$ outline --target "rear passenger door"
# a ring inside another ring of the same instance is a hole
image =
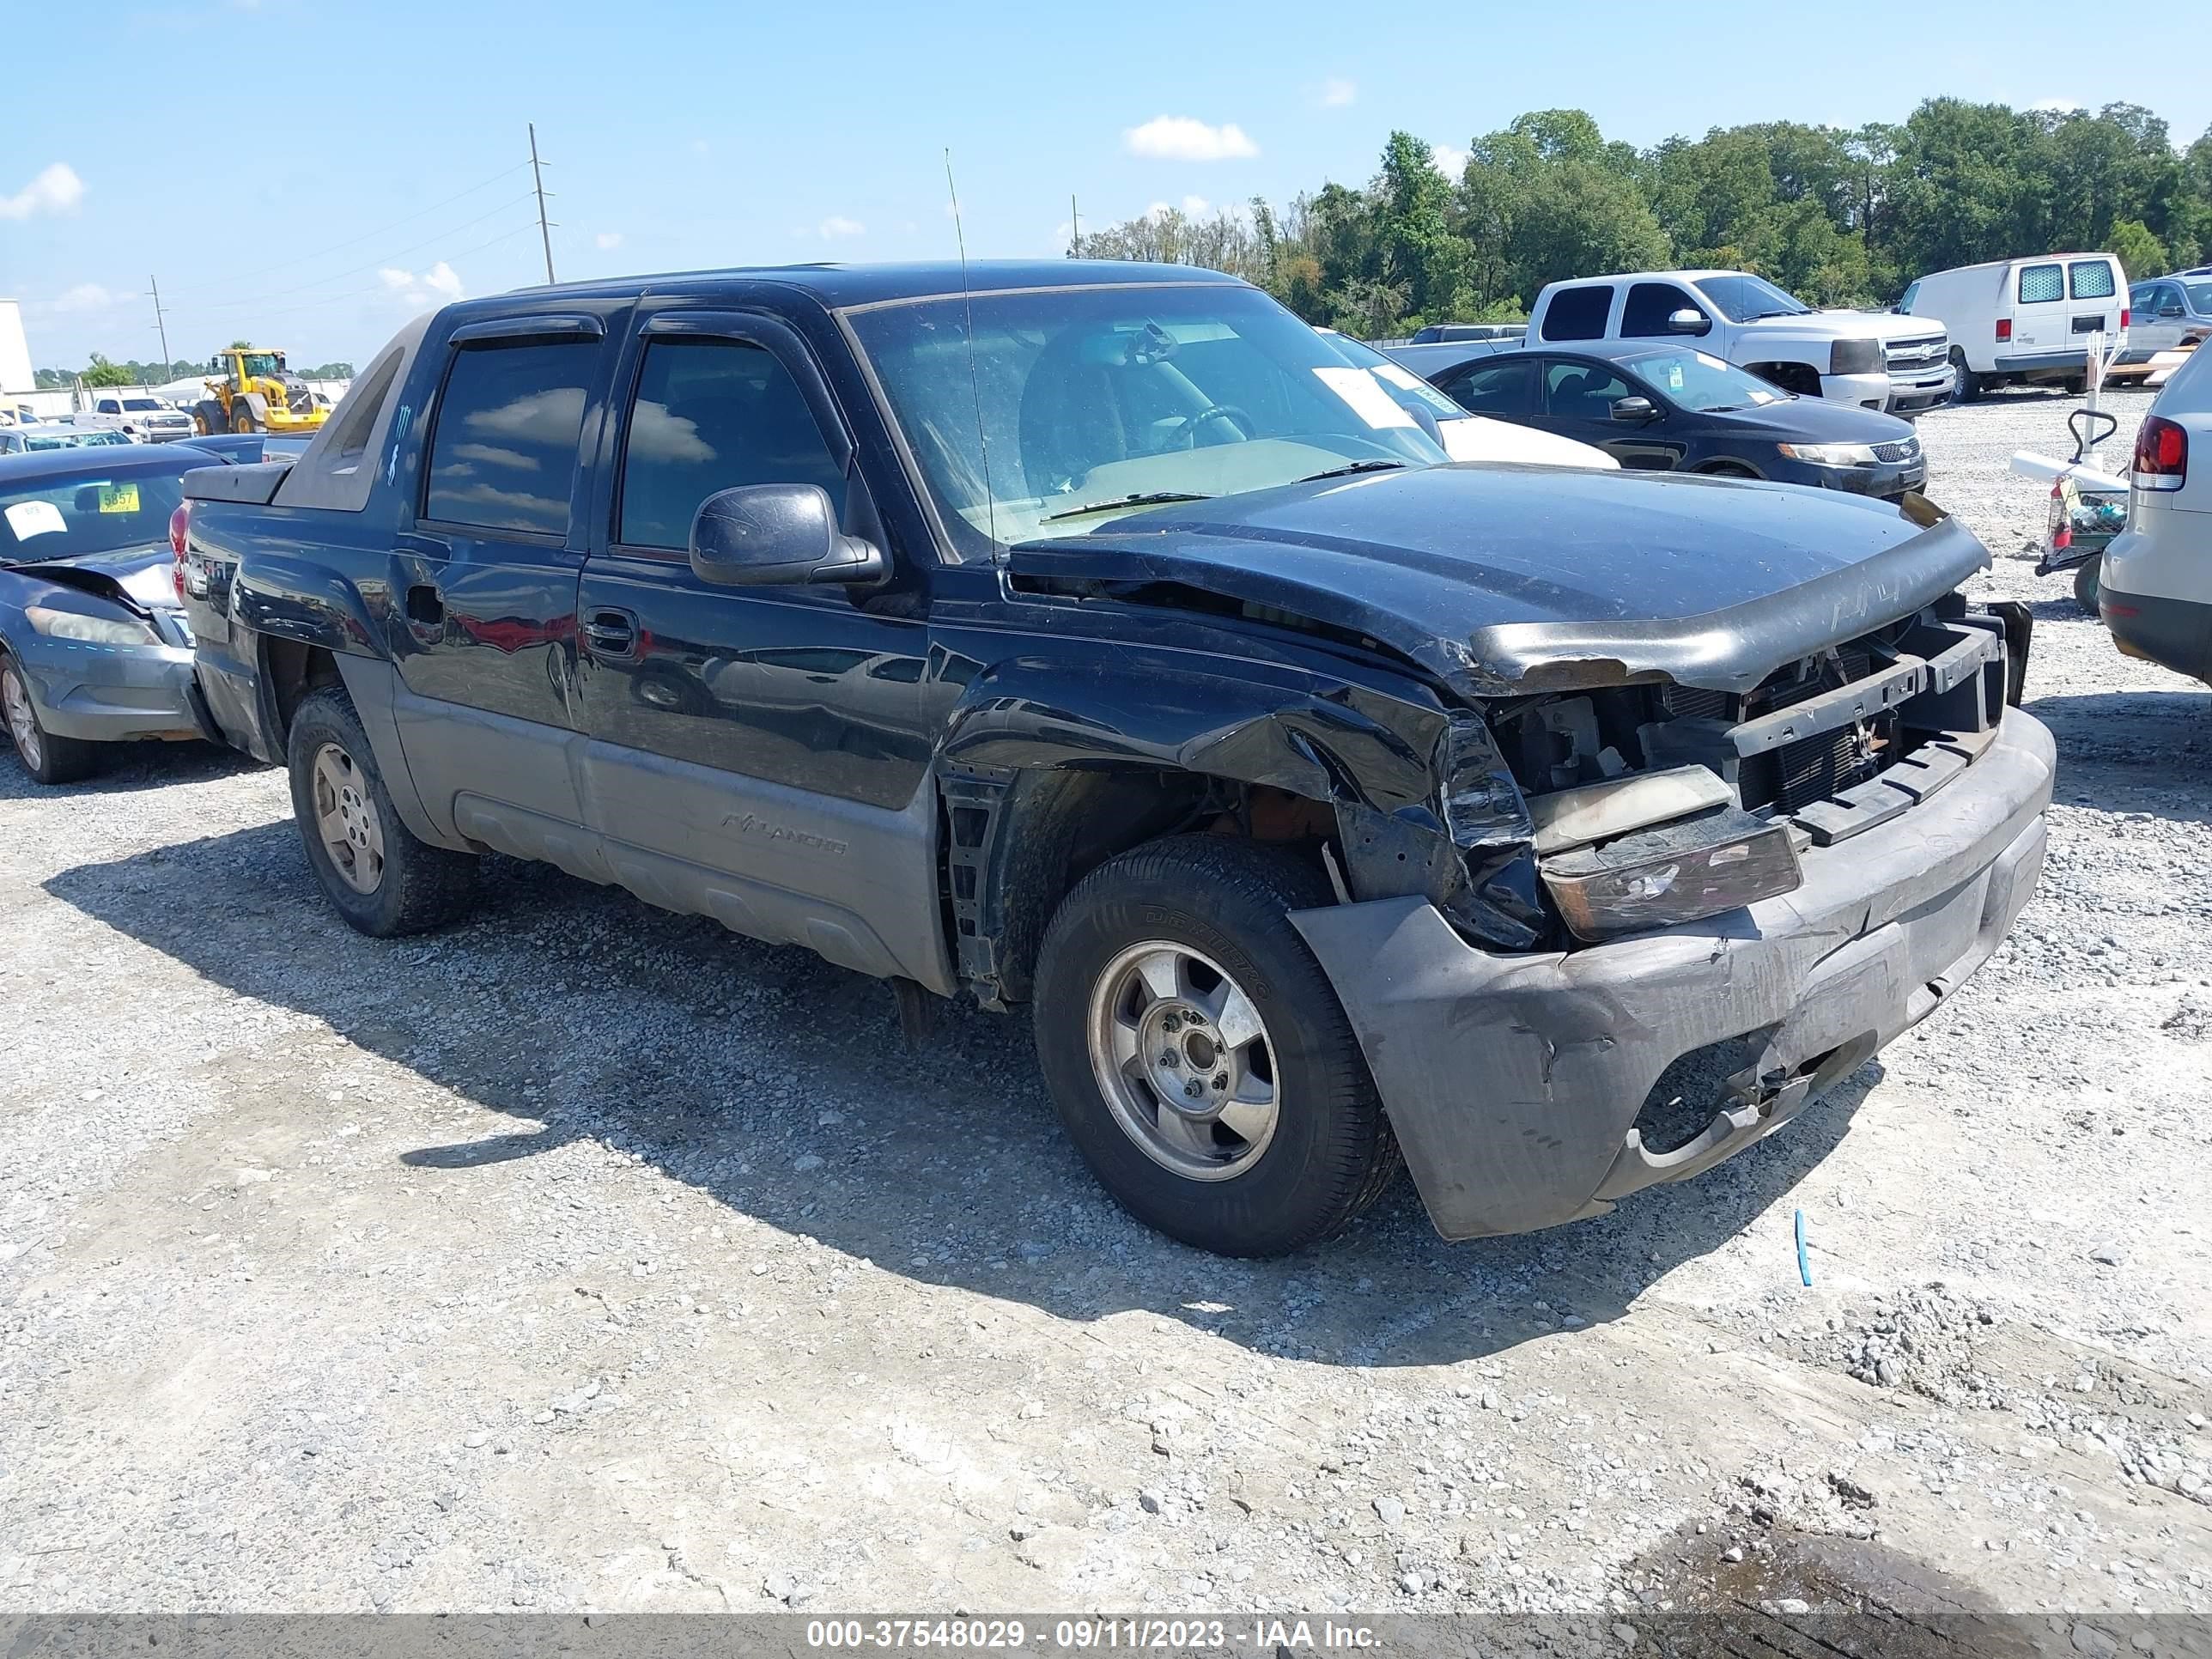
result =
[[[401,729],[409,769],[433,814],[486,844],[593,873],[575,852],[582,815],[570,757],[576,734],[570,698],[577,582],[583,562],[577,501],[581,434],[605,395],[607,318],[588,313],[567,313],[467,324],[451,335],[430,415],[423,471],[412,524],[403,527],[392,562],[392,645],[402,685]]]
[[[829,493],[848,531],[882,544],[845,422],[804,341],[780,319],[761,313],[670,308],[647,319],[623,356],[600,543],[584,569],[578,616],[586,810],[621,882],[664,908],[710,914],[740,933],[808,945],[843,966],[935,980],[935,809],[921,687],[930,647],[924,608],[894,596],[828,584],[729,587],[702,581],[688,562],[690,531],[699,506],[715,491],[757,483],[814,483]]]
[[[1479,358],[1437,377],[1437,387],[1470,413],[1528,425],[1533,412],[1533,390],[1535,376],[1535,359],[1523,356]]]
[[[2065,299],[2065,272],[2063,264],[2054,260],[2024,264],[2014,268],[2010,355],[2030,356],[2058,352],[2066,346],[2069,334]]]

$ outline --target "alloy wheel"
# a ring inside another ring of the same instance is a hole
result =
[[[1218,964],[1186,945],[1148,940],[1129,946],[1109,962],[1094,983],[1085,1030],[1096,1079],[1119,1127],[1154,1162],[1180,1176],[1205,1182],[1228,1179],[1250,1167],[1267,1149],[1279,1122],[1279,1098],[1274,1050],[1263,1020],[1248,995]]]
[[[384,840],[379,811],[362,772],[345,750],[335,744],[325,744],[315,755],[312,774],[315,818],[318,833],[338,875],[354,890],[365,895],[375,891],[382,879],[385,866]]]

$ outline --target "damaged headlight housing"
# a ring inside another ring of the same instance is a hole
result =
[[[47,637],[84,643],[116,646],[158,645],[161,641],[149,626],[134,619],[104,617],[37,605],[26,606],[24,613],[34,631]]]
[[[1546,860],[1540,866],[1542,878],[1568,927],[1580,939],[1594,941],[1718,915],[1796,889],[1802,879],[1789,828],[1729,806],[1590,846],[1580,847]]]

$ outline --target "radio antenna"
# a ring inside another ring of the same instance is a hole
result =
[[[986,497],[988,532],[995,550],[1000,545],[995,529],[995,501],[990,477],[987,435],[981,407],[973,331],[972,301],[963,227],[949,146],[944,151],[948,187],[961,268],[968,360]]]

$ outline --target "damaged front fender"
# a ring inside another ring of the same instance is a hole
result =
[[[1188,654],[1116,650],[1103,659],[1021,658],[991,665],[946,661],[942,675],[962,684],[936,759],[942,787],[989,818],[1024,772],[1136,769],[1274,789],[1328,806],[1335,816],[1345,886],[1354,899],[1420,896],[1495,949],[1526,949],[1544,930],[1528,810],[1480,716],[1443,705],[1427,687],[1377,672],[1369,683],[1249,663],[1243,675],[1191,672]],[[978,884],[1003,879],[1018,861],[1011,848],[977,848]],[[967,854],[956,832],[954,859]]]

